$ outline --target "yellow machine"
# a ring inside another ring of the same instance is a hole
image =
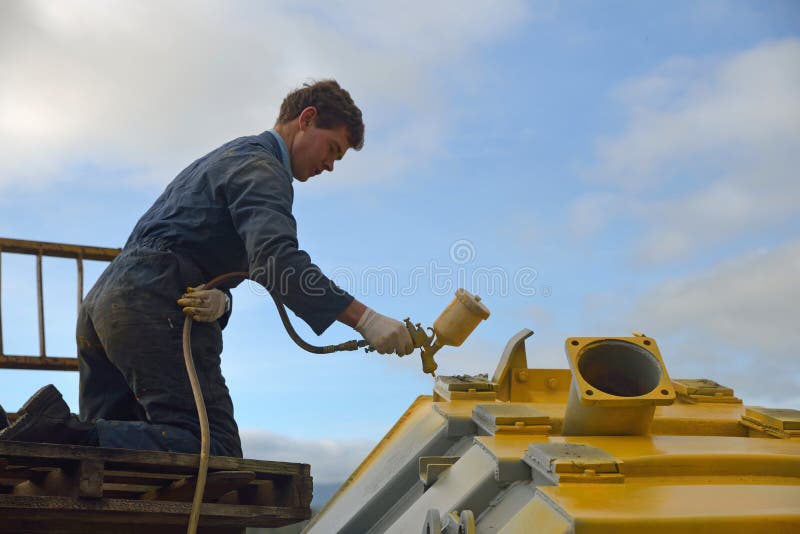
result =
[[[533,332],[524,329],[509,340],[493,376],[438,376],[432,396],[420,396],[307,527],[306,533],[500,533],[648,533],[702,532],[707,533],[800,532],[800,411],[745,407],[731,389],[706,379],[671,379],[655,340],[646,336],[596,338],[576,337],[565,340],[569,369],[528,369],[524,342]]]

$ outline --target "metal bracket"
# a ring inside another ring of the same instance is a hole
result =
[[[526,328],[521,330],[508,341],[491,381],[496,385],[497,399],[509,402],[511,395],[512,369],[516,368],[520,368],[524,369],[528,367],[525,346],[525,340],[535,333],[531,330]]]
[[[461,458],[458,456],[424,456],[419,458],[419,476],[421,481],[426,489],[433,485],[438,479],[440,475],[446,471]]]

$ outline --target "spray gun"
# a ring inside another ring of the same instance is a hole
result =
[[[421,348],[421,357],[424,372],[435,376],[437,365],[433,359],[435,354],[444,346],[460,346],[482,320],[488,319],[490,313],[479,297],[471,294],[463,289],[457,289],[454,299],[435,321],[429,336],[419,323],[413,324],[408,317],[404,320],[415,348]],[[197,411],[201,432],[200,457],[197,478],[187,532],[193,534],[197,530],[207,475],[210,453],[210,429],[207,414],[200,384],[193,361],[191,346],[191,335],[192,319],[186,316],[183,329],[183,355]],[[303,349],[316,354],[327,354],[339,351],[351,351],[363,347],[368,352],[374,349],[363,340],[353,340],[335,345],[315,346],[304,341],[297,333],[292,326],[283,304],[275,294],[270,292],[275,303],[280,317],[290,337]],[[250,274],[246,272],[232,272],[217,277],[205,284],[205,289],[211,289],[229,279],[245,279]]]
[[[433,328],[428,328],[430,336],[419,322],[415,324],[408,318],[403,319],[416,349],[420,347],[423,372],[435,376],[435,371],[438,366],[434,360],[434,355],[444,346],[460,346],[483,319],[489,318],[490,312],[481,301],[480,297],[472,294],[463,289],[458,289],[453,300],[434,322]],[[366,347],[365,352],[375,350],[371,347]]]

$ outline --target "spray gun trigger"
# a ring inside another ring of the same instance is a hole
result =
[[[426,334],[426,329],[422,327],[421,323],[412,323],[408,317],[404,321],[407,329],[411,337],[415,349],[418,348],[422,350],[420,354],[424,373],[435,375],[435,371],[438,366],[433,359],[434,354],[441,348],[434,343],[434,330],[429,327],[430,335]]]

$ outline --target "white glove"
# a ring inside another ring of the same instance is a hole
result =
[[[182,307],[185,314],[190,316],[193,320],[203,322],[213,322],[230,310],[230,302],[229,298],[223,291],[216,289],[204,290],[202,285],[196,288],[188,287],[186,292],[177,302]]]
[[[380,314],[368,307],[358,322],[355,328],[364,338],[367,342],[381,354],[395,353],[399,356],[404,356],[413,352],[414,348],[412,339],[404,323]]]

